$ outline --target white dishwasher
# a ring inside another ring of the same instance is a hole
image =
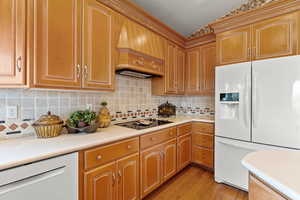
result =
[[[0,171],[0,200],[78,200],[78,152],[66,155],[57,157],[37,162],[6,170]]]

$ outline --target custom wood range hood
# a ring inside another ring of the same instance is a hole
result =
[[[117,46],[120,54],[119,57],[119,62],[116,68],[117,73],[124,75],[137,77],[138,78],[149,78],[155,76],[164,76],[164,40],[158,35],[154,33],[140,25],[126,19],[121,30],[119,41]]]

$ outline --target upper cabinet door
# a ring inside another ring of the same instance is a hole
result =
[[[186,93],[189,94],[199,94],[200,90],[200,84],[199,86],[200,80],[200,49],[198,48],[194,48],[196,49],[189,50],[187,53],[187,57],[186,76]]]
[[[289,14],[267,20],[257,23],[253,25],[253,59],[255,60],[271,58],[273,57],[288,56],[297,54],[297,49],[299,37],[298,38],[299,24],[299,12]]]
[[[241,28],[234,30],[225,32],[217,35],[217,65],[224,65],[228,64],[235,63],[250,61],[251,59],[251,48],[250,50],[251,42],[251,30],[250,25],[246,27]]]
[[[112,90],[114,89],[114,68],[112,55],[113,51],[113,47],[112,44],[114,39],[114,35],[113,31],[115,14],[112,10],[104,6],[95,0],[86,0],[84,1],[83,44],[83,88],[91,89]]]
[[[81,46],[80,48],[81,40],[81,0],[30,0],[31,4],[28,8],[33,9],[33,19],[30,18],[30,22],[33,27],[33,31],[30,38],[33,40],[32,49],[34,73],[34,79],[33,83],[35,87],[73,88],[80,88],[80,80]]]
[[[21,85],[25,84],[25,27],[26,13],[25,15],[26,1],[24,0],[0,0],[0,38],[2,39],[0,43],[0,85]]]
[[[177,94],[184,94],[185,92],[185,54],[184,50],[180,49],[178,49],[177,52]]]
[[[214,43],[212,43],[201,47],[201,59],[200,78],[200,86],[201,94],[204,95],[214,95],[214,84],[215,76],[216,56],[216,44]]]
[[[166,80],[166,93],[174,93],[174,95],[177,91],[176,84],[177,86],[176,68],[176,47],[174,44],[170,43],[167,44],[166,61],[166,74],[165,72]]]

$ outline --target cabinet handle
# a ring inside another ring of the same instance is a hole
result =
[[[118,172],[118,178],[119,176],[118,180],[120,183],[122,176],[122,174],[120,170]]]
[[[80,77],[81,71],[81,67],[78,63],[76,67],[77,75],[78,80]]]
[[[16,67],[19,73],[20,71],[21,73],[22,69],[21,64],[22,58],[23,57],[19,56],[16,61]]]
[[[115,184],[116,180],[116,176],[114,172],[113,172],[112,176],[113,180],[113,186]]]
[[[100,156],[99,154],[96,158],[96,160],[101,160],[102,158],[101,154]]]
[[[86,64],[84,67],[84,78],[87,79],[88,77],[88,66]]]
[[[156,139],[153,137],[151,137],[150,140],[153,141]]]
[[[248,48],[248,58],[252,57],[251,56],[251,48]]]

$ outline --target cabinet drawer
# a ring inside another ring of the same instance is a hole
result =
[[[203,147],[212,149],[213,147],[213,143],[214,139],[213,135],[208,134],[204,134],[194,133],[192,136],[192,141],[193,145],[197,145]]]
[[[214,164],[213,163],[214,151],[210,149],[203,148],[198,146],[193,146],[192,153],[192,159],[194,163],[197,163],[204,166],[209,168],[213,168]]]
[[[186,124],[184,124],[177,127],[177,131],[179,137],[180,136],[191,133],[192,129],[192,124],[190,123]]]
[[[139,138],[134,138],[132,139],[126,140],[121,142],[108,145],[101,147],[88,150],[87,149],[84,153],[85,159],[85,169],[90,169],[98,166],[111,161],[122,157],[139,151]]]
[[[154,145],[159,144],[163,142],[176,137],[176,133],[172,128],[170,129],[166,129],[149,134],[142,136],[141,137],[141,148],[144,149],[150,147],[152,147]]]
[[[213,134],[214,132],[214,125],[213,123],[209,123],[195,122],[197,123],[193,123],[193,132],[197,132],[208,133]]]

